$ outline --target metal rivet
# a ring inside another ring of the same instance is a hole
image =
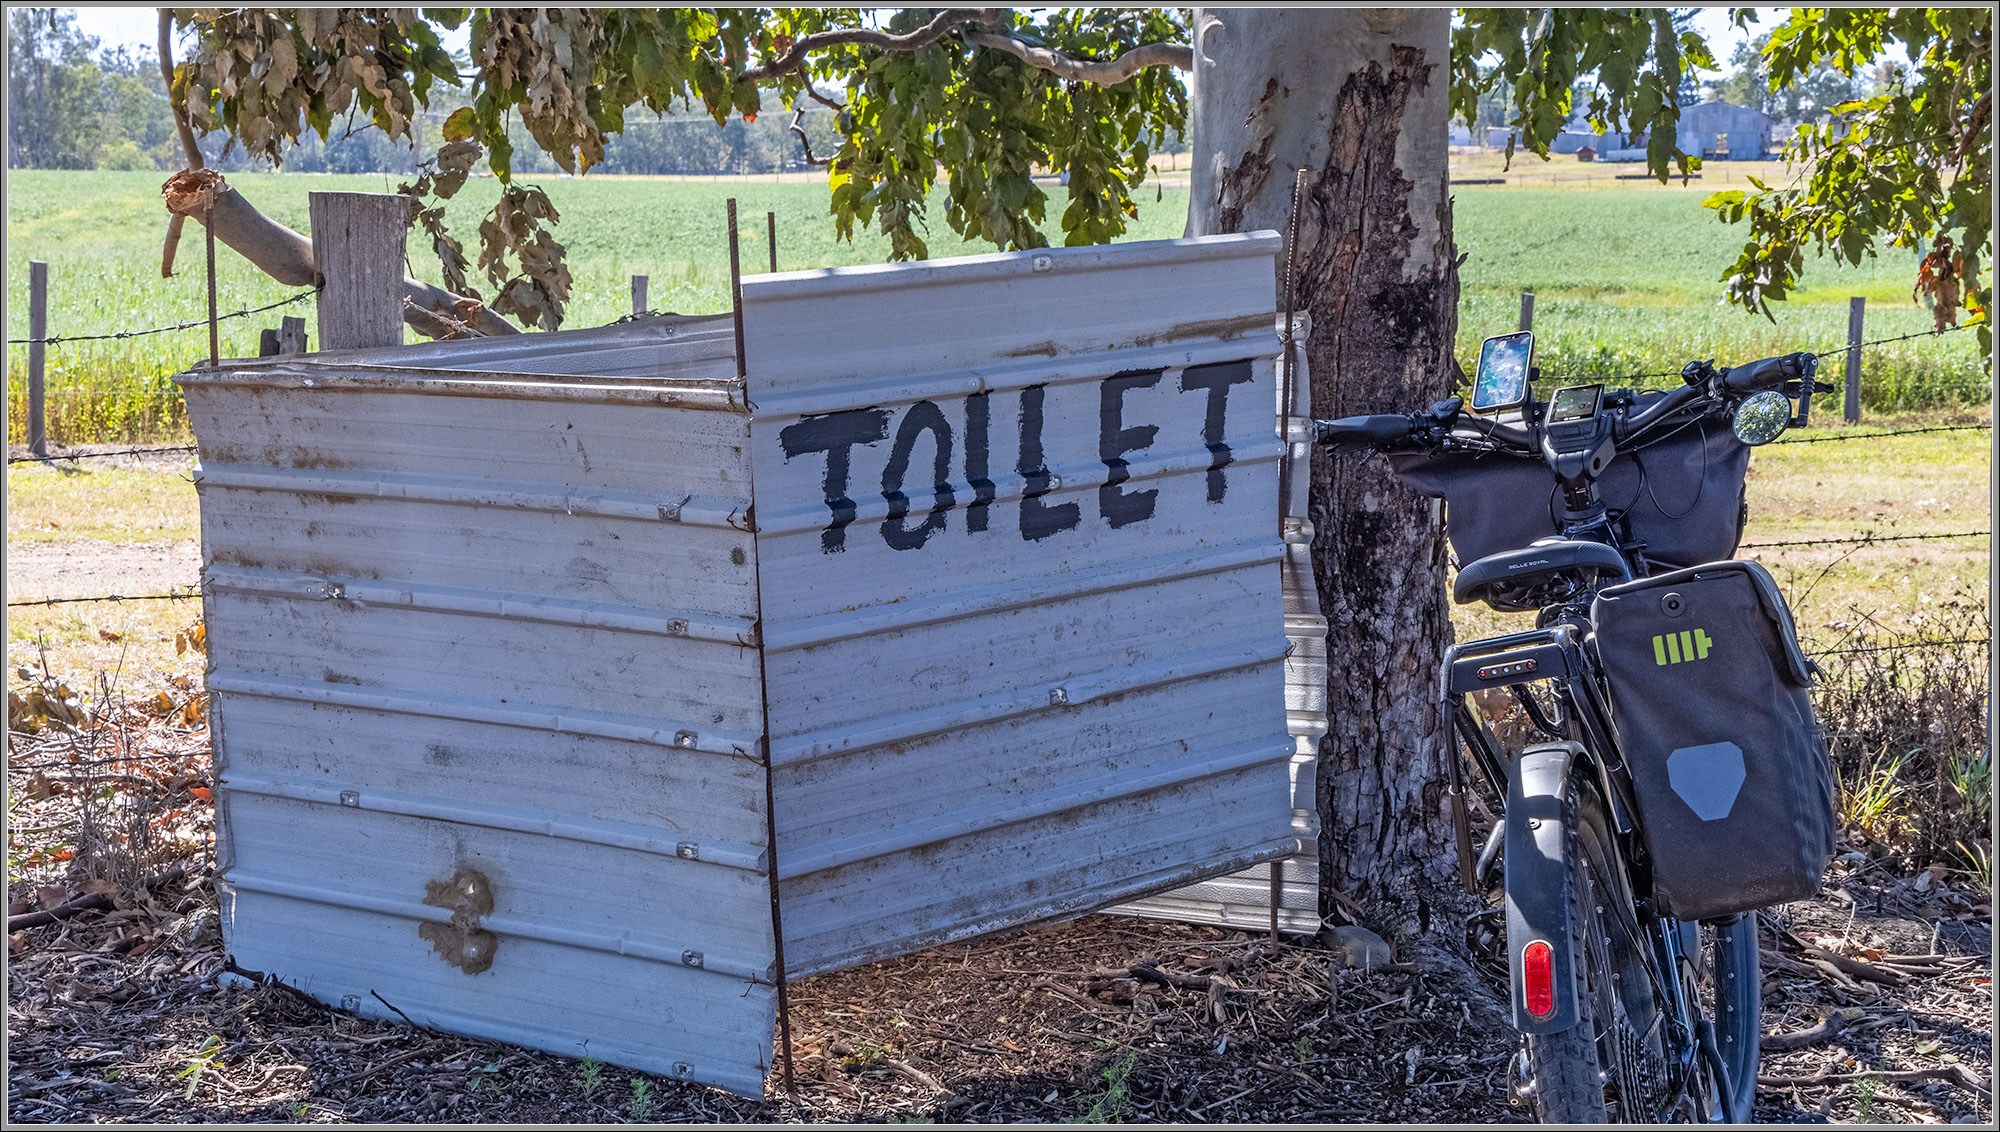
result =
[[[1038,273],[1050,271],[1053,266],[1053,256],[1045,254],[1037,254],[1032,259],[1032,271]]]
[[[349,790],[340,791],[339,798],[340,805],[350,807],[359,807],[359,795],[357,791]]]
[[[1542,823],[1540,819],[1530,819],[1528,825],[1530,829],[1539,829]]]
[[[675,747],[686,749],[692,749],[697,745],[698,737],[696,732],[683,730],[676,732],[673,742]]]
[[[677,619],[670,619],[667,624],[667,630],[669,634],[676,635],[686,635],[689,626],[685,620]]]
[[[1047,491],[1051,492],[1056,491],[1061,489],[1064,484],[1060,475],[1050,474],[1047,479]]]
[[[356,995],[343,996],[340,1001],[341,1009],[350,1012],[358,1012],[360,1005],[360,998]]]
[[[695,950],[684,950],[682,957],[683,963],[687,966],[695,968],[703,967],[703,952]]]
[[[1050,690],[1049,695],[1049,701],[1051,705],[1065,705],[1069,703],[1069,699],[1066,689],[1058,687]]]
[[[679,858],[694,860],[699,859],[699,852],[697,843],[682,842],[677,844],[676,853]]]

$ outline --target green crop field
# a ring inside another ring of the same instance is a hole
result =
[[[1867,298],[1869,338],[1924,331],[1933,320],[1909,298],[1914,256],[1898,252],[1859,269],[1812,261],[1805,293],[1778,308],[1776,323],[1719,304],[1718,277],[1744,236],[1698,205],[1712,186],[1535,187],[1532,177],[1518,184],[1456,188],[1455,233],[1465,261],[1458,350],[1469,364],[1482,337],[1514,328],[1521,290],[1533,290],[1541,365],[1549,375],[1608,377],[1676,368],[1694,356],[1738,360],[1799,349],[1828,350],[1845,340],[1848,295]],[[881,262],[887,240],[866,231],[849,244],[834,235],[822,181],[585,178],[542,181],[563,216],[557,235],[567,244],[575,283],[567,325],[596,325],[629,312],[630,276],[648,274],[652,307],[694,313],[724,310],[728,287],[724,199],[739,198],[747,267],[765,263],[764,211],[777,213],[781,269]],[[108,333],[205,318],[202,230],[190,224],[172,279],[159,278],[160,243],[167,223],[155,173],[14,172],[9,178],[7,212],[7,337],[28,336],[27,262],[39,258],[50,263],[49,332],[54,335]],[[206,355],[206,334],[199,328],[140,338],[51,346],[47,364],[51,436],[59,443],[182,438],[186,430],[171,375]],[[1964,332],[1870,350],[1865,367],[1865,402],[1878,410],[1946,407],[1986,401],[1989,382],[1975,335]],[[309,191],[393,191],[395,177],[295,175],[237,175],[232,182],[271,217],[303,231]],[[291,295],[224,247],[218,249],[219,303],[225,313]],[[1186,189],[1144,192],[1131,239],[1176,237],[1183,229]],[[225,356],[255,354],[258,331],[287,313],[311,314],[305,305],[222,324]],[[9,440],[23,439],[26,350],[8,347]],[[453,227],[470,246],[492,183],[475,181],[450,208]],[[957,240],[938,216],[930,249],[939,256],[992,250]],[[436,279],[435,260],[415,235],[409,253],[417,275]],[[1050,185],[1050,214],[1059,214],[1063,189]]]

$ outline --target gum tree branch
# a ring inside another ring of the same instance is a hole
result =
[[[1012,37],[972,31],[964,37],[967,42],[977,46],[1004,51],[1038,68],[1068,80],[1110,86],[1125,82],[1142,70],[1156,66],[1170,66],[1187,72],[1193,69],[1192,48],[1185,44],[1166,43],[1138,46],[1109,61],[1078,60],[1044,47],[1034,46]]]

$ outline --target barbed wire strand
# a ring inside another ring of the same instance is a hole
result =
[[[197,751],[180,753],[169,752],[142,754],[132,754],[92,760],[54,760],[26,763],[8,762],[7,767],[8,772],[61,768],[83,768],[131,762],[177,760],[206,757],[212,755],[212,748]]]
[[[1763,549],[1768,548],[1880,543],[1978,537],[1989,537],[1992,532],[1988,530],[1949,533],[1897,535],[1871,535],[1855,537],[1784,541],[1743,544],[1739,549]]]
[[[1988,424],[1970,424],[1926,427],[1878,432],[1848,433],[1811,437],[1803,437],[1774,441],[1774,445],[1815,443],[1866,440],[1933,433],[1968,431],[1990,431],[1992,426]]]
[[[34,462],[46,463],[75,461],[135,454],[155,454],[198,451],[198,447],[194,445],[136,448],[99,452],[79,453],[42,457],[9,457],[7,461],[9,465]]]
[[[1928,640],[1836,649],[1809,653],[1814,657],[1932,648],[1956,647],[1970,645],[1985,645],[1990,643],[1989,637],[1942,640]]]
[[[23,345],[54,345],[83,341],[119,340],[204,327],[208,325],[209,320],[205,317],[168,326],[104,334],[51,336],[40,339],[7,339],[8,344]],[[281,300],[255,308],[248,308],[218,315],[217,321],[263,313],[302,301],[317,294],[319,288],[311,288]]]
[[[1855,343],[1843,344],[1837,347],[1813,353],[1812,358],[1819,359],[1847,353],[1852,350],[1868,348],[1921,338],[1933,338],[1950,333],[1978,328],[1985,323],[1961,323],[1954,326]],[[1674,370],[1631,374],[1609,380],[1615,381],[1637,381],[1682,377],[1682,370]],[[1576,379],[1556,379],[1561,380],[1580,380]]]
[[[7,602],[7,608],[54,606],[62,604],[162,600],[191,600],[200,598],[203,594],[197,589],[193,591],[161,594],[125,595],[114,594],[82,597],[47,599],[31,601]]]

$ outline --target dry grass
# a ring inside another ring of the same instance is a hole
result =
[[[22,464],[9,468],[6,531],[9,546],[83,539],[141,543],[199,538],[199,517],[191,481],[192,453],[168,460],[167,456],[106,467],[107,461],[79,461],[73,464]]]

